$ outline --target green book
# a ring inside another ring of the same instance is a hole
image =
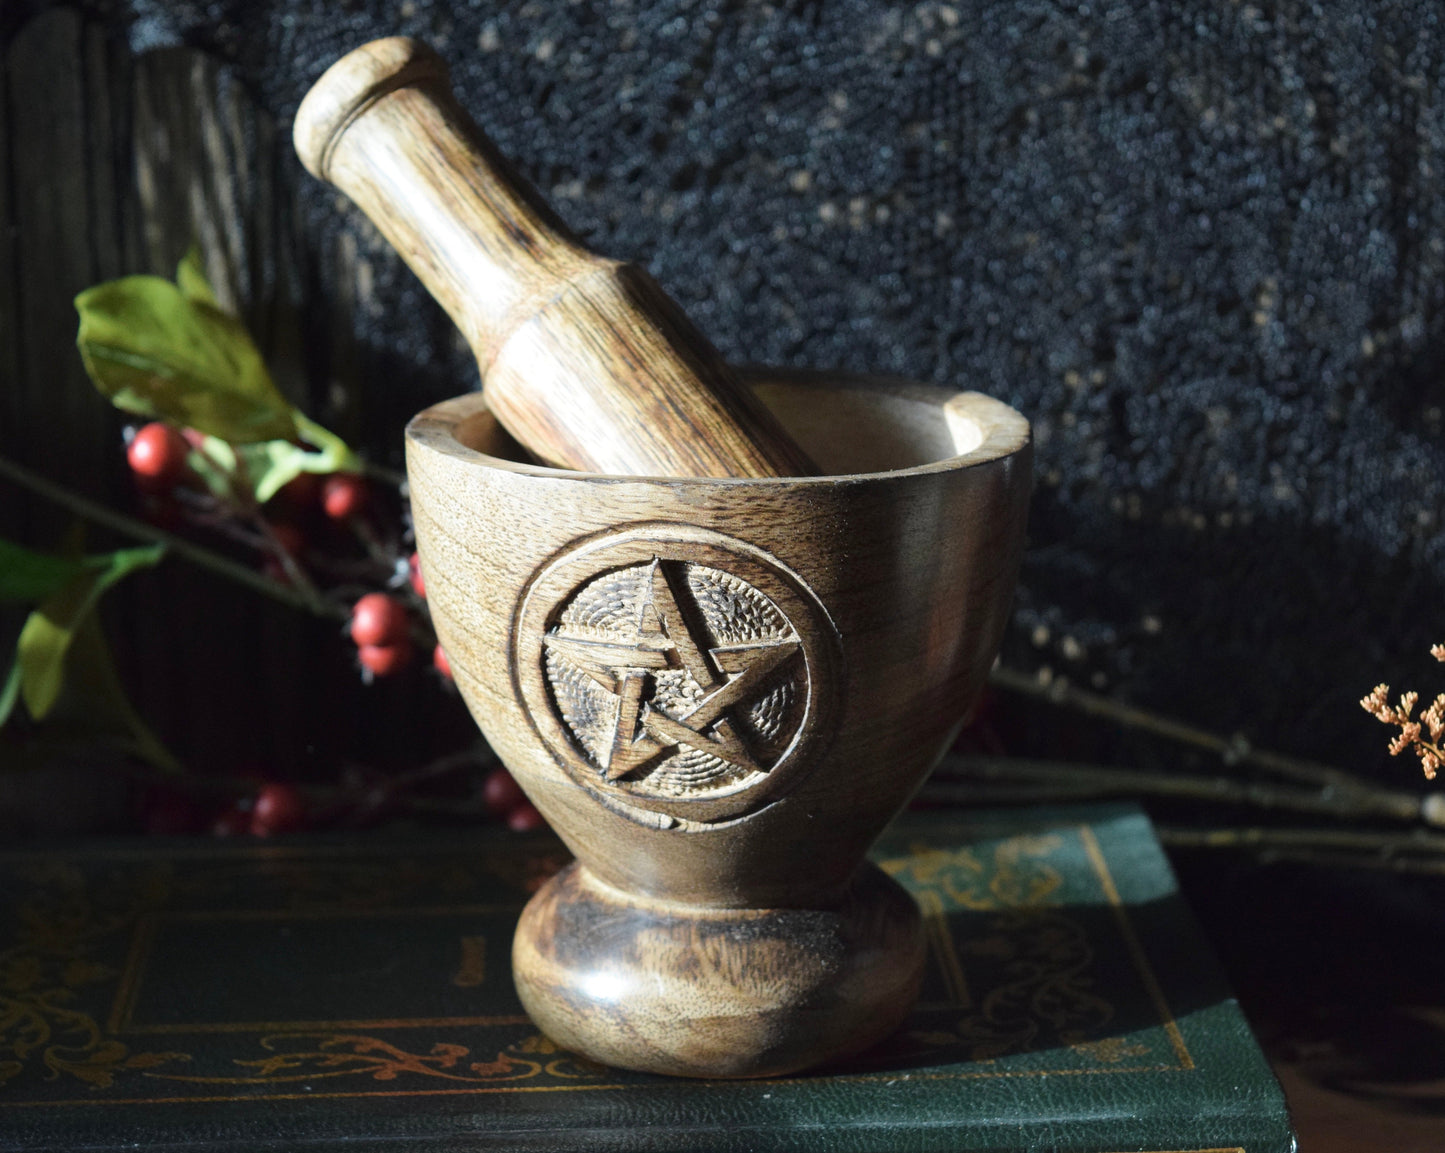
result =
[[[1295,1148],[1281,1092],[1187,913],[1145,816],[1128,806],[1011,812],[906,814],[880,840],[873,857],[917,896],[928,928],[931,961],[920,1004],[900,1032],[861,1058],[802,1076],[745,1082],[694,1082],[614,1071],[558,1050],[527,1021],[508,971],[512,925],[528,894],[567,859],[555,839],[488,829],[465,835],[239,844],[155,842],[0,854],[0,1150],[307,1150],[343,1144],[349,1149],[450,1153],[466,1150],[886,1150],[1235,1151],[1282,1153]]]

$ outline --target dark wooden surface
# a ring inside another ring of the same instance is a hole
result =
[[[1273,1067],[1285,1091],[1302,1153],[1438,1153],[1445,1145],[1445,1121],[1437,1114],[1413,1111],[1408,1104],[1373,1101],[1323,1086],[1292,1064],[1275,1062]]]

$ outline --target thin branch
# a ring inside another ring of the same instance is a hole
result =
[[[292,784],[314,810],[364,809],[370,797],[382,797],[387,807],[403,813],[468,819],[495,815],[482,799],[415,796],[410,790],[462,769],[483,770],[499,763],[490,748],[474,746],[394,777],[381,779],[361,787],[307,783]],[[250,777],[195,775],[179,778],[136,761],[128,761],[119,768],[131,779],[142,785],[155,786],[211,802],[234,802],[255,796],[261,783]]]
[[[1386,855],[1400,853],[1433,854],[1445,856],[1445,835],[1419,830],[1408,833],[1396,833],[1346,829],[1318,828],[1273,828],[1243,827],[1204,829],[1166,827],[1171,841],[1176,844],[1203,847],[1263,847],[1286,848],[1310,847],[1373,852]]]
[[[178,557],[286,605],[330,619],[347,619],[349,613],[343,606],[332,604],[276,582],[220,554],[158,528],[120,513],[60,485],[0,455],[0,475],[83,518],[126,536],[163,544]]]
[[[1282,777],[1362,802],[1373,810],[1404,820],[1423,820],[1431,824],[1445,826],[1445,795],[1417,795],[1378,789],[1363,778],[1325,764],[1254,748],[1241,733],[1227,737],[1083,690],[1060,678],[1045,683],[1034,676],[998,665],[990,673],[990,681],[998,687],[1054,703],[1074,711],[1104,719],[1123,728],[1138,730],[1217,754],[1227,765],[1248,764]]]
[[[299,594],[308,600],[319,604],[322,600],[320,592],[295,557],[281,540],[271,525],[254,509],[245,514],[256,526],[265,543],[265,547],[279,562],[286,577]]]
[[[973,781],[935,780],[925,785],[913,799],[925,806],[937,805],[944,806],[977,807],[1023,805],[1056,805],[1090,801],[1120,795],[1114,790],[1087,783],[1076,786],[1047,783],[1013,783]]]
[[[1359,784],[1348,791],[1335,788],[1314,789],[1219,777],[1211,778],[1079,764],[996,757],[946,757],[920,795],[920,799],[951,803],[966,799],[949,777],[965,777],[971,782],[998,782],[1016,787],[1020,785],[1052,786],[1070,794],[1071,799],[1087,794],[1093,796],[1161,796],[1348,818],[1375,817],[1411,822],[1441,823],[1430,818],[1443,807],[1425,803],[1430,799]]]
[[[406,789],[464,769],[492,768],[500,764],[499,758],[489,746],[482,744],[442,756],[427,764],[399,775],[391,779],[390,786],[395,789]]]
[[[1195,850],[1229,850],[1246,852],[1267,863],[1286,861],[1317,865],[1371,869],[1438,875],[1445,874],[1445,836],[1419,831],[1407,835],[1331,829],[1294,829],[1230,828],[1202,829],[1155,826],[1161,842],[1172,849]]]

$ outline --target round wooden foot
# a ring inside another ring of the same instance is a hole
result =
[[[839,906],[833,909],[717,909],[648,902],[604,885],[573,863],[539,891],[525,909],[514,940],[513,961],[518,994],[535,1023],[559,1045],[603,1063],[647,1072],[696,1077],[758,1077],[784,1074],[864,1049],[896,1028],[916,998],[925,956],[918,909],[903,889],[870,863],[861,869]]]

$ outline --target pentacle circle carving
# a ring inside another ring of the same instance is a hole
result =
[[[839,659],[837,634],[823,606],[797,575],[760,549],[722,534],[686,526],[652,524],[577,541],[539,569],[521,600],[513,630],[515,684],[536,730],[562,769],[609,807],[656,827],[697,828],[740,818],[780,797],[816,762],[833,708]]]

